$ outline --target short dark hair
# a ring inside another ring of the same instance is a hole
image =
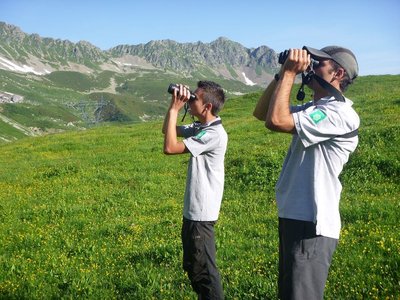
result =
[[[329,60],[332,67],[335,72],[340,68],[341,68],[345,71],[344,76],[342,79],[340,83],[340,86],[341,92],[345,92],[350,84],[353,82],[350,78],[348,74],[341,65],[336,62],[332,60]]]
[[[203,100],[206,105],[206,103],[210,103],[212,104],[212,108],[211,113],[215,116],[219,113],[221,109],[222,109],[226,99],[225,94],[221,86],[218,84],[212,81],[198,81],[197,86],[199,88],[203,90]]]

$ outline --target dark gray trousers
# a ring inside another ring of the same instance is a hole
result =
[[[323,299],[324,289],[333,255],[338,243],[337,239],[330,238],[316,235],[316,227],[313,222],[309,222],[289,219],[279,218],[279,266],[278,293],[279,299],[285,300],[302,299],[312,300],[315,299]]]
[[[216,263],[216,252],[214,230],[215,222],[192,221],[184,218],[182,228],[183,260],[183,268],[187,273],[193,289],[198,295],[198,299],[223,299],[224,297],[219,272]]]

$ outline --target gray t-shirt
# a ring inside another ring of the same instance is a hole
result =
[[[186,138],[183,141],[191,154],[188,166],[186,185],[184,200],[183,216],[189,220],[198,221],[215,221],[218,219],[224,188],[224,161],[227,145],[228,137],[218,117],[209,124],[204,124],[198,127],[193,124],[188,126],[181,126],[179,129],[180,134]]]
[[[339,238],[341,224],[339,210],[339,203],[342,187],[338,177],[341,172],[351,153],[355,150],[358,143],[358,136],[351,133],[358,129],[360,121],[358,116],[352,107],[352,102],[348,99],[344,102],[335,101],[334,98],[322,98],[315,105],[311,102],[301,106],[291,107],[297,133],[293,135],[292,142],[285,160],[280,177],[276,186],[276,193],[279,217],[314,222],[318,235],[334,238]]]

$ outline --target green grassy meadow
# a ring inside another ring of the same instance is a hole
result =
[[[180,237],[183,197],[188,156],[165,156],[162,152],[163,136],[161,132],[162,121],[152,121],[147,123],[105,126],[77,132],[71,132],[24,139],[0,146],[0,299],[196,299],[181,266],[182,255]],[[342,233],[334,258],[325,292],[326,299],[400,299],[400,293],[400,158],[400,76],[368,76],[359,78],[346,95],[353,100],[361,119],[360,143],[341,175],[343,190],[341,203]],[[229,137],[226,165],[226,181],[224,197],[219,221],[216,226],[217,258],[227,299],[276,299],[278,254],[277,215],[274,197],[274,187],[290,141],[290,135],[270,132],[251,115],[260,92],[228,100],[221,116]]]

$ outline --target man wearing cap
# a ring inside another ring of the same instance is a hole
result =
[[[279,73],[266,89],[257,104],[253,114],[256,118],[265,122],[266,127],[270,130],[292,134],[292,141],[283,165],[281,173],[275,188],[279,220],[279,268],[278,291],[279,299],[323,299],[323,293],[332,257],[338,242],[341,224],[339,210],[339,202],[342,187],[338,177],[349,157],[358,144],[357,130],[359,126],[359,117],[352,107],[352,101],[343,96],[343,93],[358,75],[358,63],[353,53],[344,47],[329,46],[319,50],[308,47],[301,49],[291,49]],[[297,106],[291,106],[289,99],[296,75],[303,72],[303,84],[307,84],[313,91],[313,101]]]

